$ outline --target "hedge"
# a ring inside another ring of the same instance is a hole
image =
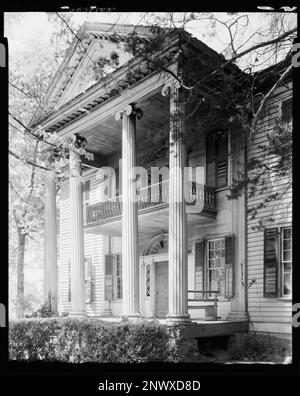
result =
[[[66,318],[46,318],[44,319],[30,319],[11,321],[9,327],[9,352],[10,360],[21,360],[34,361],[38,360],[51,361],[58,361],[72,363],[97,362],[133,363],[152,362],[158,361],[163,362],[177,362],[182,360],[185,354],[184,343],[181,337],[180,327],[170,327],[154,322],[132,322],[128,321],[116,322],[107,322],[95,319],[86,319],[82,320]]]

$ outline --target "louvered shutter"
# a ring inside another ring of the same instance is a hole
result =
[[[91,303],[92,301],[92,258],[90,257],[85,259],[85,294],[86,298],[85,301],[87,303]]]
[[[112,293],[113,273],[113,256],[112,254],[108,254],[106,255],[105,256],[105,300],[111,301],[112,299]]]
[[[265,229],[264,234],[264,297],[278,297],[278,255],[279,245],[278,236],[278,232],[277,228],[272,228],[270,229]]]
[[[205,242],[206,241],[202,240],[200,241],[195,243],[195,290],[203,290],[204,288],[204,254]],[[202,293],[197,293],[194,298],[202,298],[204,297]]]
[[[225,296],[226,298],[230,298],[234,296],[234,268],[233,264],[234,258],[233,260],[234,254],[234,235],[230,235],[225,237]]]
[[[214,137],[212,133],[206,135],[206,184],[211,187],[215,187],[216,180],[215,179],[216,168],[215,165],[215,141]]]
[[[215,184],[217,189],[227,187],[228,183],[228,133],[221,133],[216,136],[215,149],[216,147],[216,158],[215,165],[216,177],[215,175],[216,180]]]

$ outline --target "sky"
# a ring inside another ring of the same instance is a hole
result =
[[[37,12],[5,13],[5,22],[9,20],[10,14],[18,15],[14,23],[9,24],[9,29],[5,23],[5,35],[8,39],[9,45],[10,56],[28,51],[33,40],[37,44],[50,46],[50,37],[56,27],[48,19],[47,13]],[[222,21],[228,20],[230,18],[236,18],[242,14],[229,15],[226,13],[213,13],[221,22],[216,24],[216,35],[211,35],[212,29],[208,26],[209,21],[205,19],[206,15],[199,21],[192,21],[186,25],[186,30],[218,52],[222,52],[227,45],[229,37],[227,29],[222,25]],[[89,21],[124,24],[138,24],[145,25],[157,20],[157,18],[164,16],[167,13],[123,13],[95,12],[73,12],[73,21],[76,27],[80,27],[84,22]],[[268,24],[271,13],[248,13],[249,23],[247,30],[244,34],[243,38],[243,42],[250,38],[246,45],[240,49],[243,50],[257,43],[261,38],[257,35],[250,37],[257,31],[263,31]],[[290,27],[296,26],[296,14],[290,13],[286,17]],[[174,23],[182,21],[182,13],[174,13]],[[245,19],[241,18],[240,23],[240,30]]]

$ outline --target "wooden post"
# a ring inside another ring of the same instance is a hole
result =
[[[70,247],[71,255],[71,309],[70,316],[75,317],[83,317],[86,315],[85,308],[85,279],[84,256],[83,216],[83,195],[81,177],[81,162],[79,154],[70,149],[70,195],[71,217],[70,221],[71,233],[71,249]]]
[[[169,160],[170,171],[169,182],[169,312],[167,316],[169,324],[173,324],[182,323],[186,324],[190,323],[190,315],[188,314],[187,269],[188,256],[187,251],[187,217],[185,209],[184,192],[184,169],[186,162],[186,152],[184,140],[184,107],[181,89],[173,85],[171,90],[170,107],[170,137]]]
[[[57,311],[57,244],[56,221],[56,192],[55,171],[51,170],[46,172],[45,177],[45,195],[44,214],[45,218],[44,229],[44,280],[43,284],[44,288],[44,305],[46,305],[51,312],[56,313]],[[50,162],[48,166],[52,166]]]
[[[129,318],[141,318],[139,306],[139,278],[138,223],[138,203],[134,201],[135,192],[131,172],[136,165],[136,117],[141,118],[142,114],[141,110],[137,109],[132,105],[127,105],[123,111],[117,112],[115,116],[116,120],[122,119],[122,211],[122,259],[123,281],[123,315]]]

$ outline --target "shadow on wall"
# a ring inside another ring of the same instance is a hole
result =
[[[4,305],[0,303],[0,327],[6,327],[6,312],[5,307]]]

